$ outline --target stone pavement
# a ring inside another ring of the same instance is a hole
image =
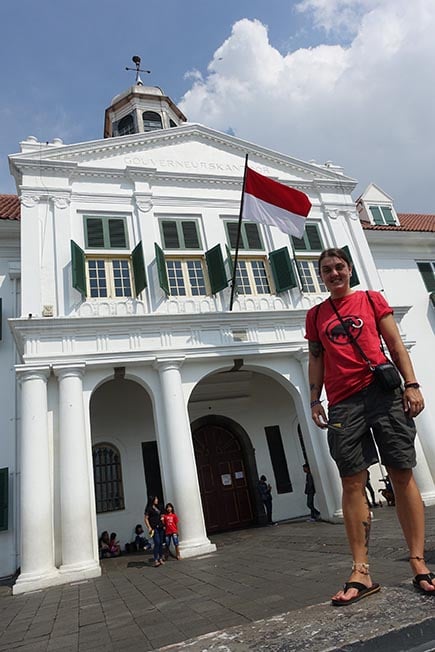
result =
[[[152,568],[150,555],[128,555],[104,561],[101,578],[12,597],[9,587],[0,587],[0,651],[123,651],[172,650],[238,652],[263,650],[280,652],[306,650],[313,652],[341,651],[382,652],[417,649],[418,644],[435,638],[435,599],[418,594],[412,588],[406,550],[393,508],[383,507],[374,511],[371,544],[372,577],[384,587],[379,594],[346,608],[331,608],[328,600],[347,577],[351,562],[342,524],[310,523],[304,519],[283,523],[276,527],[257,528],[212,536],[218,551],[202,557],[177,561],[171,558],[163,567]],[[435,507],[426,508],[427,526],[426,557],[435,569]],[[435,646],[418,649],[434,650]]]

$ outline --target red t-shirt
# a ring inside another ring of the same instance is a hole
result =
[[[177,526],[178,522],[178,518],[176,514],[172,512],[173,513],[164,514],[163,517],[165,532],[168,535],[173,534],[177,534],[178,529]]]
[[[359,351],[350,340],[328,299],[321,304],[310,309],[306,317],[306,339],[321,343],[323,347],[324,367],[324,383],[329,405],[338,403],[367,386],[373,381],[373,375]],[[380,347],[380,340],[376,326],[383,317],[393,314],[393,310],[379,292],[369,291],[374,305],[374,311],[365,291],[355,291],[344,297],[333,301],[344,322],[350,324],[350,331],[371,363],[375,365],[385,362],[386,358]]]

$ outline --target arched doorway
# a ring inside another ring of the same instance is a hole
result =
[[[256,522],[257,507],[253,492],[252,480],[256,473],[254,468],[253,453],[249,454],[227,419],[215,417],[210,417],[205,419],[201,419],[194,426],[192,430],[193,441],[206,528],[208,533],[236,529],[249,526]]]

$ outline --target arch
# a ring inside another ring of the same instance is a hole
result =
[[[155,130],[162,129],[162,120],[161,115],[154,111],[146,111],[142,113],[143,127],[145,132]]]

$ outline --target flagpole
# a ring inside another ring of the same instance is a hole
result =
[[[239,246],[241,233],[242,218],[243,210],[244,198],[245,184],[247,172],[248,158],[248,153],[245,156],[245,164],[243,180],[242,191],[239,216],[237,236],[233,270],[233,274],[231,282],[231,291],[229,311],[232,311],[233,302],[236,284],[236,278]]]

